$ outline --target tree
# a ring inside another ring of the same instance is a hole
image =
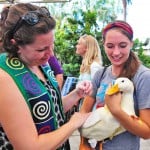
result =
[[[125,22],[126,21],[127,15],[127,5],[132,3],[132,0],[122,0],[123,8],[123,13]]]

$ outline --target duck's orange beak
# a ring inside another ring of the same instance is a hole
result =
[[[108,95],[112,95],[120,91],[119,90],[118,84],[115,84],[113,85],[107,89],[106,94]]]

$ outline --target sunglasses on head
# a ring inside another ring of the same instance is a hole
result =
[[[33,26],[37,24],[38,22],[39,24],[40,18],[41,15],[46,16],[49,18],[51,17],[49,10],[45,7],[40,7],[40,8],[34,11],[30,11],[25,14],[21,17],[20,18],[17,22],[13,29],[11,30],[11,34],[14,35],[19,28],[25,23],[28,25]]]

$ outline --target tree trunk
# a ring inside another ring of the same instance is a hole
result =
[[[127,0],[122,0],[123,6],[123,13],[124,19],[123,17],[124,21],[126,21],[127,13]]]

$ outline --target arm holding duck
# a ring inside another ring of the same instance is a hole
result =
[[[110,95],[106,95],[105,100],[105,104],[106,102],[107,106],[115,118],[119,121],[122,126],[130,132],[145,139],[149,139],[150,137],[150,108],[146,107],[143,101],[142,103],[142,99],[147,99],[145,100],[150,101],[150,95],[147,87],[149,87],[150,80],[150,76],[148,72],[145,76],[140,78],[136,83],[136,96],[139,108],[139,116],[137,117],[132,117],[125,112],[121,109],[121,97],[122,97],[121,93],[117,93],[113,95],[109,96]]]

